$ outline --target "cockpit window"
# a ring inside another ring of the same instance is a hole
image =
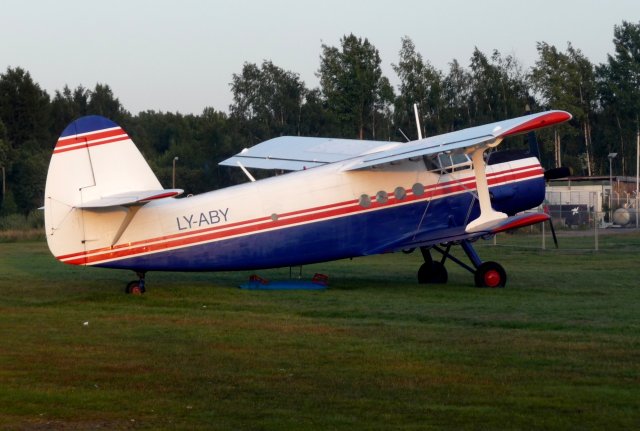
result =
[[[427,159],[430,161],[425,160],[428,170],[436,170],[442,173],[450,173],[456,171],[467,169],[471,166],[471,161],[468,155],[461,153],[449,153],[443,152],[432,158]]]

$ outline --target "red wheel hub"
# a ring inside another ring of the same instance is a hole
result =
[[[500,285],[501,281],[501,277],[498,271],[494,270],[488,270],[484,275],[484,282],[486,286],[491,287],[496,287]]]

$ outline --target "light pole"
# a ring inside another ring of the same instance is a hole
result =
[[[175,183],[176,165],[176,161],[180,160],[178,156],[175,156],[173,159],[172,179],[172,188],[176,189],[175,188]]]
[[[609,164],[609,182],[610,186],[609,201],[609,209],[610,213],[609,222],[612,223],[612,212],[613,214],[612,205],[612,195],[613,191],[612,174],[612,161],[617,155],[617,153],[610,153],[608,154]]]

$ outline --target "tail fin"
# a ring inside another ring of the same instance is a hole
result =
[[[86,249],[87,236],[83,209],[100,208],[103,213],[108,213],[110,208],[121,215],[116,218],[121,220],[125,210],[122,205],[144,202],[157,198],[176,196],[181,190],[163,190],[158,180],[126,132],[119,126],[110,120],[100,116],[86,116],[73,121],[63,132],[57,142],[50,162],[45,189],[45,224],[49,248],[56,257],[80,252]],[[112,230],[122,229],[119,221]]]

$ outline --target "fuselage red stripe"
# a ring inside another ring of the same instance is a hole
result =
[[[101,139],[109,138],[115,136],[126,134],[122,128],[115,128],[111,129],[106,129],[95,132],[88,133],[84,134],[73,135],[65,137],[62,137],[58,139],[56,147],[71,145],[83,142],[96,140]]]
[[[126,133],[121,127],[101,130],[100,131],[70,136],[59,139],[54,150],[54,154],[99,145],[122,141],[130,139]]]
[[[264,231],[340,217],[359,212],[364,212],[386,207],[418,201],[431,199],[475,189],[475,177],[471,176],[463,179],[426,186],[424,195],[416,196],[408,189],[407,196],[401,200],[396,199],[391,192],[387,203],[379,203],[374,200],[368,208],[361,207],[356,200],[347,201],[311,208],[294,211],[278,215],[278,219],[274,221],[269,217],[265,217],[233,223],[222,226],[204,229],[187,233],[179,233],[125,244],[58,256],[57,259],[72,264],[94,264],[99,262],[150,253],[170,248],[176,248],[193,245]],[[490,185],[505,184],[543,176],[543,171],[538,164],[525,167],[491,173],[488,180]]]
[[[97,142],[90,143],[86,143],[86,144],[73,147],[66,147],[58,149],[56,148],[52,153],[56,154],[76,150],[91,147],[107,144],[123,141],[131,139],[127,136],[123,137],[120,137]]]

